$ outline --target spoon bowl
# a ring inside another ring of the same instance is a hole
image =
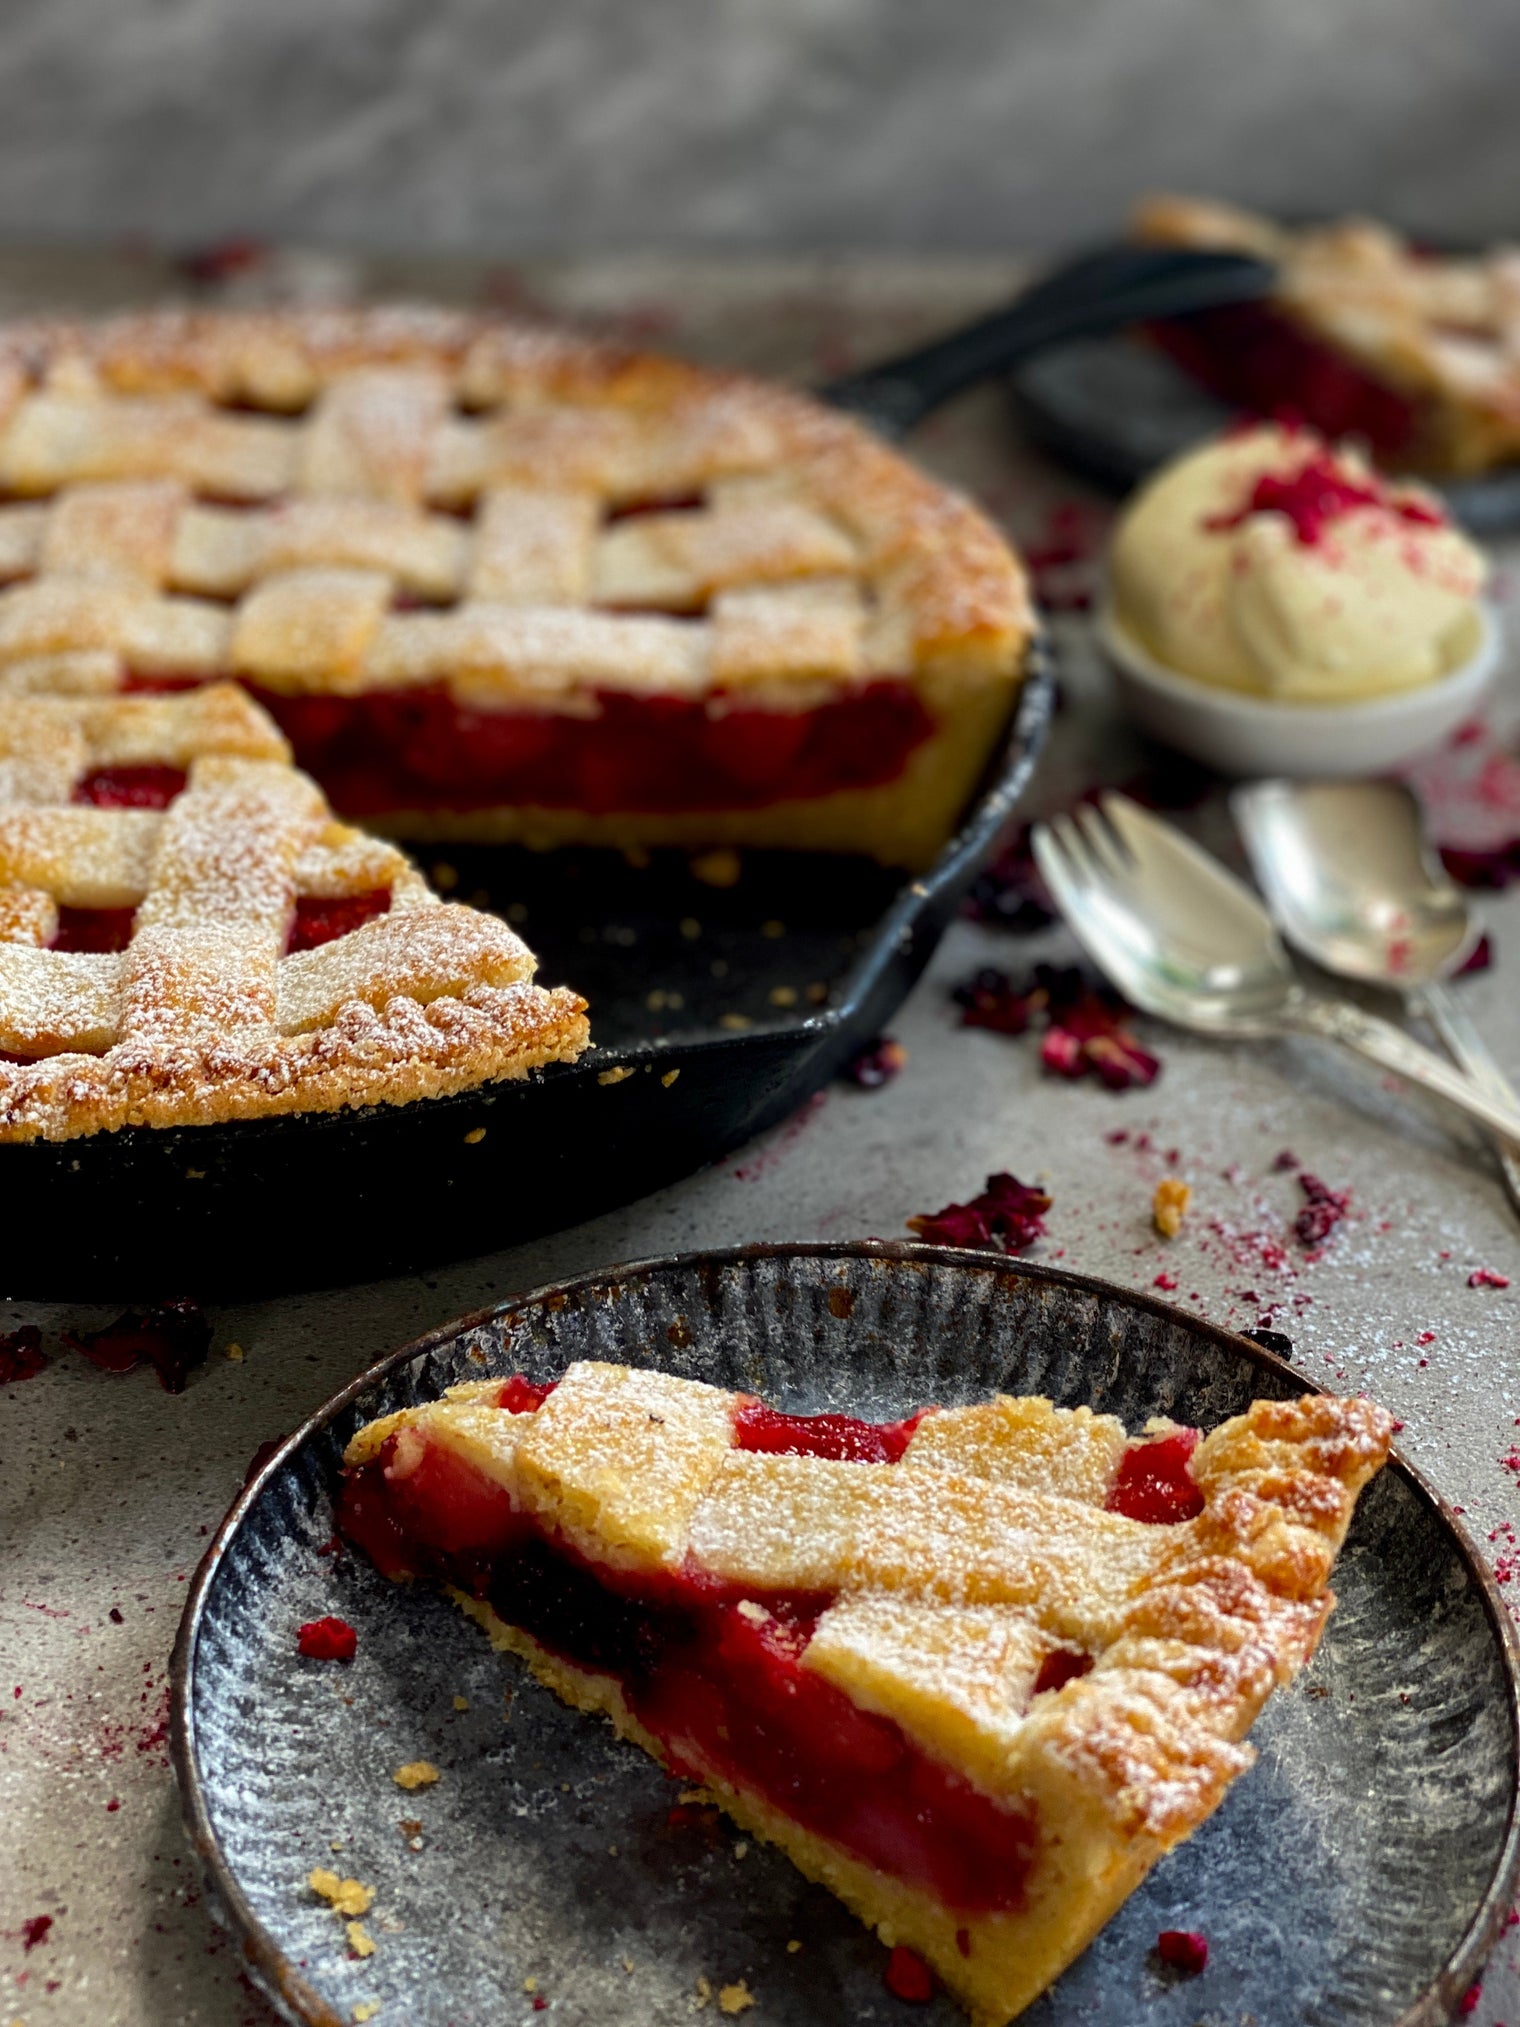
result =
[[[1452,974],[1469,958],[1481,934],[1464,898],[1427,844],[1418,799],[1401,781],[1378,780],[1301,783],[1268,780],[1237,789],[1231,807],[1272,914],[1293,944],[1332,973],[1365,983],[1417,989]]]

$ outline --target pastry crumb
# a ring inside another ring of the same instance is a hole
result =
[[[309,1873],[307,1883],[314,1892],[329,1902],[335,1912],[346,1917],[357,1917],[367,1912],[374,1900],[374,1891],[354,1878],[340,1879],[336,1873],[324,1868],[315,1868]]]
[[[376,1945],[360,1921],[354,1920],[345,1924],[347,1940],[351,1953],[358,1958],[367,1958],[375,1953]]]
[[[487,1129],[481,1125],[467,1132],[464,1137],[464,1144],[469,1145],[477,1145],[483,1141],[486,1136]]]
[[[393,1775],[394,1783],[408,1792],[437,1783],[440,1778],[440,1770],[428,1760],[418,1760],[399,1767]]]
[[[796,1939],[790,1939],[786,1944],[786,1950],[788,1954],[794,1954],[800,1952],[803,1946],[800,1940]]]
[[[620,1066],[598,1073],[598,1083],[603,1086],[615,1085],[633,1076],[635,1072],[630,1066]]]
[[[355,2005],[352,2011],[351,2018],[353,2022],[362,2024],[375,2018],[381,2010],[379,2001],[365,2001]]]
[[[525,1993],[530,1995],[536,1993],[538,1989],[538,1982],[535,1976],[524,1977],[522,1988]]]
[[[680,1790],[677,1800],[679,1805],[715,1806],[710,1792],[704,1788],[693,1787]]]
[[[625,1974],[632,1975],[635,1968],[634,1960],[627,1956],[625,1956],[620,1960]]]
[[[1178,1179],[1169,1177],[1161,1180],[1156,1186],[1152,1206],[1152,1222],[1158,1234],[1166,1238],[1175,1238],[1180,1230],[1191,1196],[1190,1186]]]
[[[693,877],[704,884],[717,889],[731,888],[738,883],[742,875],[742,862],[737,851],[730,847],[721,847],[694,857],[690,862],[690,870]]]
[[[702,932],[702,926],[698,919],[689,916],[681,919],[678,926],[681,936],[687,940],[695,940],[699,938]]]
[[[245,1350],[240,1343],[232,1342],[225,1347],[224,1355],[226,1359],[235,1362],[242,1362],[246,1355]]]
[[[705,2009],[711,2001],[713,1994],[710,1982],[705,1976],[699,1976],[696,1982],[695,1995],[690,2004],[690,2010],[697,2011]]]
[[[619,1856],[619,1849],[617,1845],[613,1844],[607,1847],[609,1857],[615,1858]]]
[[[467,1712],[470,1706],[467,1698],[462,1695],[457,1694],[452,1698],[453,1707],[456,1712]]]
[[[718,2001],[721,2012],[729,2016],[735,2016],[753,2007],[756,2001],[743,1980],[723,1987],[719,1992]]]
[[[718,1024],[721,1028],[732,1031],[741,1031],[749,1028],[753,1024],[748,1016],[735,1012],[726,1012],[720,1016]]]
[[[660,1081],[664,1088],[670,1088],[679,1077],[681,1073],[680,1068],[676,1067],[671,1069],[662,1076]]]
[[[736,1860],[741,1860],[746,1857],[749,1847],[748,1841],[740,1838],[733,1847],[733,1855]]]
[[[789,1008],[797,1004],[798,994],[794,987],[784,985],[771,988],[769,995],[770,1004],[779,1008]]]
[[[784,937],[786,933],[786,927],[784,922],[778,919],[773,918],[763,922],[761,932],[762,936],[771,940],[778,940]]]

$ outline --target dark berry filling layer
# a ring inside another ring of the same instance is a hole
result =
[[[347,933],[390,909],[391,897],[389,889],[378,889],[341,897],[300,897],[296,900],[285,947],[287,954],[310,950]],[[131,940],[136,912],[134,908],[79,908],[59,905],[58,927],[49,947],[59,951],[100,953],[125,951]]]

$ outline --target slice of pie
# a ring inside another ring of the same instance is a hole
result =
[[[1138,237],[1156,242],[1253,253],[1278,265],[1278,284],[1271,302],[1218,309],[1159,327],[1157,334],[1178,361],[1222,398],[1268,416],[1290,411],[1329,436],[1358,436],[1384,462],[1435,473],[1472,474],[1520,458],[1520,249],[1500,247],[1473,257],[1449,257],[1415,246],[1383,225],[1359,218],[1297,231],[1228,205],[1185,197],[1156,196],[1140,205],[1133,220]]]
[[[1209,1434],[1155,1422],[1136,1440],[1112,1417],[1011,1398],[877,1426],[837,1415],[791,1417],[745,1396],[649,1370],[577,1362],[552,1389],[517,1378],[456,1387],[441,1401],[370,1422],[348,1445],[338,1524],[387,1575],[440,1578],[485,1629],[571,1704],[600,1713],[680,1777],[701,1782],[741,1827],[776,1844],[891,1942],[916,1950],[987,2027],[1013,2018],[1081,1951],[1159,1857],[1200,1824],[1253,1757],[1241,1740],[1268,1696],[1310,1657],[1334,1602],[1325,1586],[1359,1491],[1386,1458],[1390,1419],[1365,1400],[1262,1401]]]
[[[916,870],[934,859],[1007,723],[1032,628],[1023,575],[1005,542],[967,501],[926,477],[852,421],[784,389],[545,330],[465,314],[378,311],[145,316],[92,326],[9,326],[0,338],[0,691],[164,689],[231,676],[263,702],[340,814],[410,838],[621,845],[759,845],[863,852]]]
[[[290,765],[288,745],[268,716],[236,685],[221,682],[178,695],[0,694],[0,1141],[59,1140],[125,1126],[180,1126],[411,1100],[470,1088],[577,1056],[588,1040],[582,1000],[534,986],[532,953],[502,920],[440,901],[397,848],[335,821],[316,785]]]

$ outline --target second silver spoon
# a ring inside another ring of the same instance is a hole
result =
[[[1420,805],[1409,788],[1396,781],[1298,782],[1273,779],[1244,786],[1232,795],[1233,810],[1259,886],[1287,940],[1335,976],[1397,990],[1412,1010],[1423,1011],[1457,1065],[1493,1096],[1513,1106],[1516,1094],[1465,1010],[1445,982],[1471,955],[1481,933],[1464,896],[1442,869],[1426,839]],[[1495,1142],[1508,1193],[1520,1212],[1520,1157],[1501,1141]]]

